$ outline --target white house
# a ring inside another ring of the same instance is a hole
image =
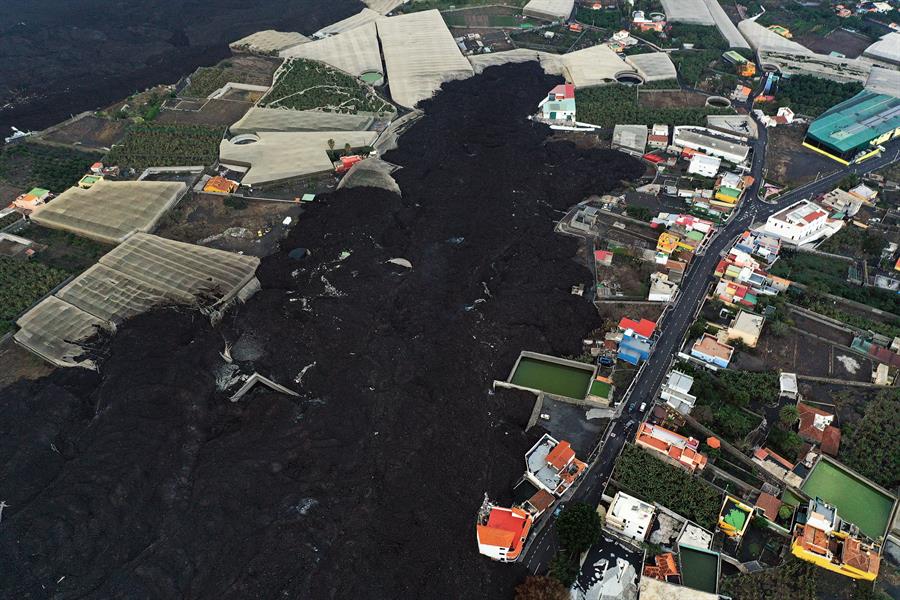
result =
[[[655,272],[650,274],[650,286],[648,296],[648,301],[655,302],[669,302],[673,300],[674,296],[678,289],[678,285],[670,281],[667,274],[660,272]]]
[[[682,414],[689,414],[696,403],[696,397],[689,393],[695,379],[679,371],[671,371],[661,389],[660,398],[666,402],[666,404]]]
[[[540,116],[542,120],[553,122],[567,122],[574,123],[576,119],[575,88],[574,84],[562,84],[554,87],[548,94],[539,104]]]
[[[633,540],[644,541],[648,534],[654,515],[655,510],[654,506],[620,491],[614,497],[607,512],[605,523],[609,528],[622,534],[626,537]]]
[[[699,175],[703,177],[714,178],[718,173],[721,163],[721,158],[699,154],[692,155],[688,169],[688,173]]]
[[[841,221],[828,219],[828,212],[817,205],[807,200],[801,200],[769,217],[764,226],[759,229],[764,232],[779,237],[782,241],[799,246],[815,242],[831,236],[839,230],[844,223]]]

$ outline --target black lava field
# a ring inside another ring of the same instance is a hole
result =
[[[288,2],[281,0],[145,0],[111,2],[96,0],[1,0],[0,5],[0,99],[0,136],[10,135],[9,126],[27,129],[42,129],[83,111],[98,109],[158,83],[174,83],[197,67],[212,64],[229,56],[228,43],[260,30],[296,31],[309,35],[324,26],[358,12],[365,6],[357,0],[304,0]]]
[[[265,259],[258,273],[264,288],[246,304],[230,311],[218,326],[189,310],[162,309],[127,322],[106,348],[100,374],[69,370],[0,390],[0,498],[9,504],[0,523],[0,598],[177,598],[404,599],[509,598],[525,567],[493,563],[477,553],[473,522],[484,493],[507,502],[535,435],[522,433],[534,400],[523,392],[490,392],[493,379],[504,379],[521,349],[565,355],[580,353],[582,337],[601,323],[589,300],[570,294],[572,284],[591,284],[591,272],[576,259],[577,241],[553,232],[555,221],[574,203],[642,174],[641,163],[618,152],[576,149],[571,143],[547,142],[551,131],[526,119],[546,91],[559,82],[532,63],[491,68],[478,77],[447,84],[386,159],[404,167],[394,174],[404,195],[368,188],[341,190],[303,214],[279,253]],[[227,345],[243,372],[257,371],[302,393],[299,399],[259,389],[235,404],[216,385],[229,375],[220,353]],[[287,252],[300,246],[310,250],[308,257],[294,261]],[[385,262],[400,257],[413,263],[411,271]]]

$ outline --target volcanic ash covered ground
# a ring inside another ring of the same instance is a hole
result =
[[[504,379],[521,349],[575,355],[585,334],[600,324],[590,301],[570,294],[572,284],[591,284],[590,271],[575,260],[576,241],[553,233],[554,224],[568,207],[592,193],[602,193],[643,171],[638,162],[617,152],[577,150],[569,143],[546,143],[550,131],[525,119],[556,82],[533,63],[491,68],[478,77],[451,83],[425,107],[426,114],[385,158],[404,167],[394,174],[404,195],[368,188],[340,191],[303,214],[280,253],[264,260],[259,273],[264,289],[214,327],[198,313],[165,308],[123,325],[106,350],[100,374],[66,370],[36,382],[22,382],[0,392],[0,498],[9,503],[0,527],[0,596],[11,598],[504,598],[525,574],[521,565],[497,565],[478,555],[474,535],[474,516],[485,492],[503,501],[523,469],[523,454],[535,437],[521,432],[534,400],[524,393],[490,392],[493,379]],[[240,369],[259,372],[301,392],[300,398],[259,390],[232,404],[218,387],[232,374],[220,355],[227,342]],[[305,259],[293,260],[286,254],[299,246],[311,251]],[[385,262],[394,257],[410,260],[412,270]]]

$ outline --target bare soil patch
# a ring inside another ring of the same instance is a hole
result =
[[[251,107],[252,103],[220,99],[206,100],[201,104],[202,108],[198,110],[172,110],[164,106],[155,122],[166,124],[170,123],[188,125],[200,125],[220,127],[226,127],[238,121]],[[178,108],[186,108],[182,102]],[[195,108],[194,102],[189,108]]]
[[[654,108],[678,108],[701,107],[705,106],[707,96],[701,93],[680,91],[659,91],[643,90],[639,88],[638,101],[640,106]]]
[[[824,36],[809,34],[801,36],[795,40],[814,52],[828,54],[833,51],[839,52],[850,58],[855,58],[861,55],[864,51],[873,41],[866,36],[853,33],[839,28],[833,30]]]
[[[79,120],[56,129],[39,137],[44,141],[57,144],[74,145],[91,149],[106,149],[119,142],[124,138],[128,122],[124,120],[112,120],[94,116],[87,116]]]
[[[787,126],[779,126],[769,130],[766,152],[767,180],[782,185],[789,185],[793,187],[798,187],[815,179],[816,175],[824,175],[839,168],[840,164],[802,146],[806,131],[806,126],[802,124],[794,124]]]

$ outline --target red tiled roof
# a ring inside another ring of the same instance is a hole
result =
[[[533,506],[538,510],[542,512],[551,506],[557,498],[543,489],[533,495],[528,501]]]
[[[826,213],[819,211],[813,211],[803,217],[803,220],[810,223],[823,216],[826,216]]]
[[[638,335],[647,338],[651,337],[656,327],[656,323],[643,318],[639,321],[635,321],[624,316],[619,323],[619,328],[623,330],[631,329]]]
[[[780,500],[774,496],[768,493],[762,492],[754,505],[762,510],[763,514],[770,520],[774,522],[778,516],[778,512],[783,503]]]
[[[824,453],[833,456],[837,456],[841,438],[841,431],[836,427],[828,425],[825,429],[822,437],[821,448]]]
[[[833,416],[832,414],[812,406],[801,403],[798,403],[797,408],[800,416],[799,435],[802,437],[818,443],[822,443],[823,431],[818,429],[814,425],[816,415],[817,416],[829,417]]]

